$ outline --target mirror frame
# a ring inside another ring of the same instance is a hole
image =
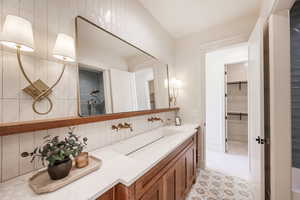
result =
[[[75,47],[76,55],[78,55],[78,42],[79,44],[78,37],[78,19],[82,20],[112,36],[117,39],[134,48],[140,51],[150,57],[158,61],[161,61],[154,56],[138,47],[132,44],[127,41],[116,35],[104,28],[85,18],[79,15],[75,18]],[[168,99],[168,103],[169,107],[167,108],[154,109],[144,110],[140,110],[143,111],[152,111],[164,109],[169,109],[171,108],[170,95],[170,83],[169,68],[168,64],[162,63],[165,64],[167,72],[167,79]],[[80,105],[79,98],[80,94],[79,83],[79,79],[78,77],[77,86],[77,115],[80,117],[82,117],[80,113]],[[123,112],[119,112],[117,113],[108,113],[99,115],[89,116],[87,117],[102,116],[116,114],[122,113]],[[79,70],[79,63],[81,62],[78,62],[77,65],[78,72]],[[130,111],[133,112],[139,112],[139,110],[135,111]]]

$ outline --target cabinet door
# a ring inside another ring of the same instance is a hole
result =
[[[164,198],[162,199],[167,200],[176,200],[176,168],[175,166],[173,167],[167,171],[167,173],[163,176],[163,180]]]
[[[139,199],[142,200],[163,200],[163,185],[162,180],[160,180],[154,184],[149,190],[144,193],[144,195]]]
[[[99,200],[114,200],[114,188],[111,189],[96,199]]]
[[[192,185],[195,179],[196,173],[196,156],[195,145],[193,145],[186,153],[186,166],[187,184],[187,188],[191,188]]]
[[[175,192],[176,196],[175,199],[178,200],[183,200],[186,194],[187,188],[186,168],[185,156],[182,156],[177,162],[175,168],[176,166],[176,194]]]
[[[167,173],[163,176],[163,182],[164,196],[164,200],[183,200],[185,196],[187,189],[186,167],[185,157],[186,156],[182,156],[176,163],[173,167],[169,169]]]

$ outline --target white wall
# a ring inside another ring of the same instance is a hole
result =
[[[181,109],[180,112],[184,122],[199,122],[203,123],[205,118],[204,114],[205,110],[205,53],[223,47],[247,41],[250,33],[252,30],[257,19],[256,15],[242,18],[238,21],[229,22],[225,24],[215,27],[200,33],[193,34],[176,41],[176,64],[175,66],[176,78],[182,80],[183,86],[179,94],[178,105]]]
[[[130,72],[113,69],[111,69],[110,72],[111,94],[113,113],[125,112],[136,111],[137,109],[137,100],[135,76],[134,73]]]
[[[225,64],[235,63],[244,61],[248,60],[248,48],[247,44],[243,44],[234,47],[228,48],[221,50],[211,52],[206,54],[206,96],[205,94],[206,102],[206,144],[208,149],[218,151],[224,151],[225,119],[225,87],[224,82]]]
[[[151,109],[150,102],[150,94],[148,82],[149,81],[154,79],[153,69],[152,68],[149,68],[134,72],[135,76],[136,89],[137,101],[137,109],[140,110],[144,110]]]
[[[246,62],[242,62],[244,63],[240,63],[232,64],[228,65],[227,70],[227,82],[243,81],[247,81],[247,73],[248,63]]]

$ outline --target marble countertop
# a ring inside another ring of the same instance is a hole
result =
[[[102,160],[103,164],[100,169],[64,187],[54,192],[40,195],[35,194],[28,185],[28,180],[35,172],[24,175],[0,184],[0,194],[1,200],[57,200],[61,199],[84,200],[93,200],[97,198],[114,186],[119,183],[129,186],[170,153],[187,139],[195,133],[195,128],[199,125],[195,124],[186,124],[178,127],[174,126],[168,126],[156,129],[128,139],[112,145],[90,152],[90,154]],[[134,150],[139,149],[138,152]]]

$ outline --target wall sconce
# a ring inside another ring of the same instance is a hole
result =
[[[169,100],[171,104],[173,101],[174,106],[175,106],[177,102],[177,98],[179,93],[179,90],[182,86],[182,81],[180,80],[175,79],[177,78],[172,78],[170,81],[169,85],[170,89],[170,100]]]
[[[53,56],[58,59],[63,61],[63,67],[61,73],[58,78],[52,86],[48,87],[43,81],[39,79],[36,81],[32,82],[26,73],[23,66],[21,58],[21,51],[34,52],[34,44],[32,26],[30,22],[20,17],[11,15],[7,15],[4,23],[3,30],[0,41],[3,45],[17,50],[17,58],[20,69],[25,78],[30,85],[22,90],[34,98],[32,106],[33,109],[37,114],[44,115],[48,114],[53,108],[53,104],[50,98],[48,97],[54,87],[58,84],[62,77],[66,66],[66,62],[75,62],[75,51],[74,42],[73,38],[67,35],[60,33],[57,37],[55,45],[53,51]],[[49,106],[47,111],[41,112],[36,109],[36,103],[44,99],[45,99],[49,102]]]

